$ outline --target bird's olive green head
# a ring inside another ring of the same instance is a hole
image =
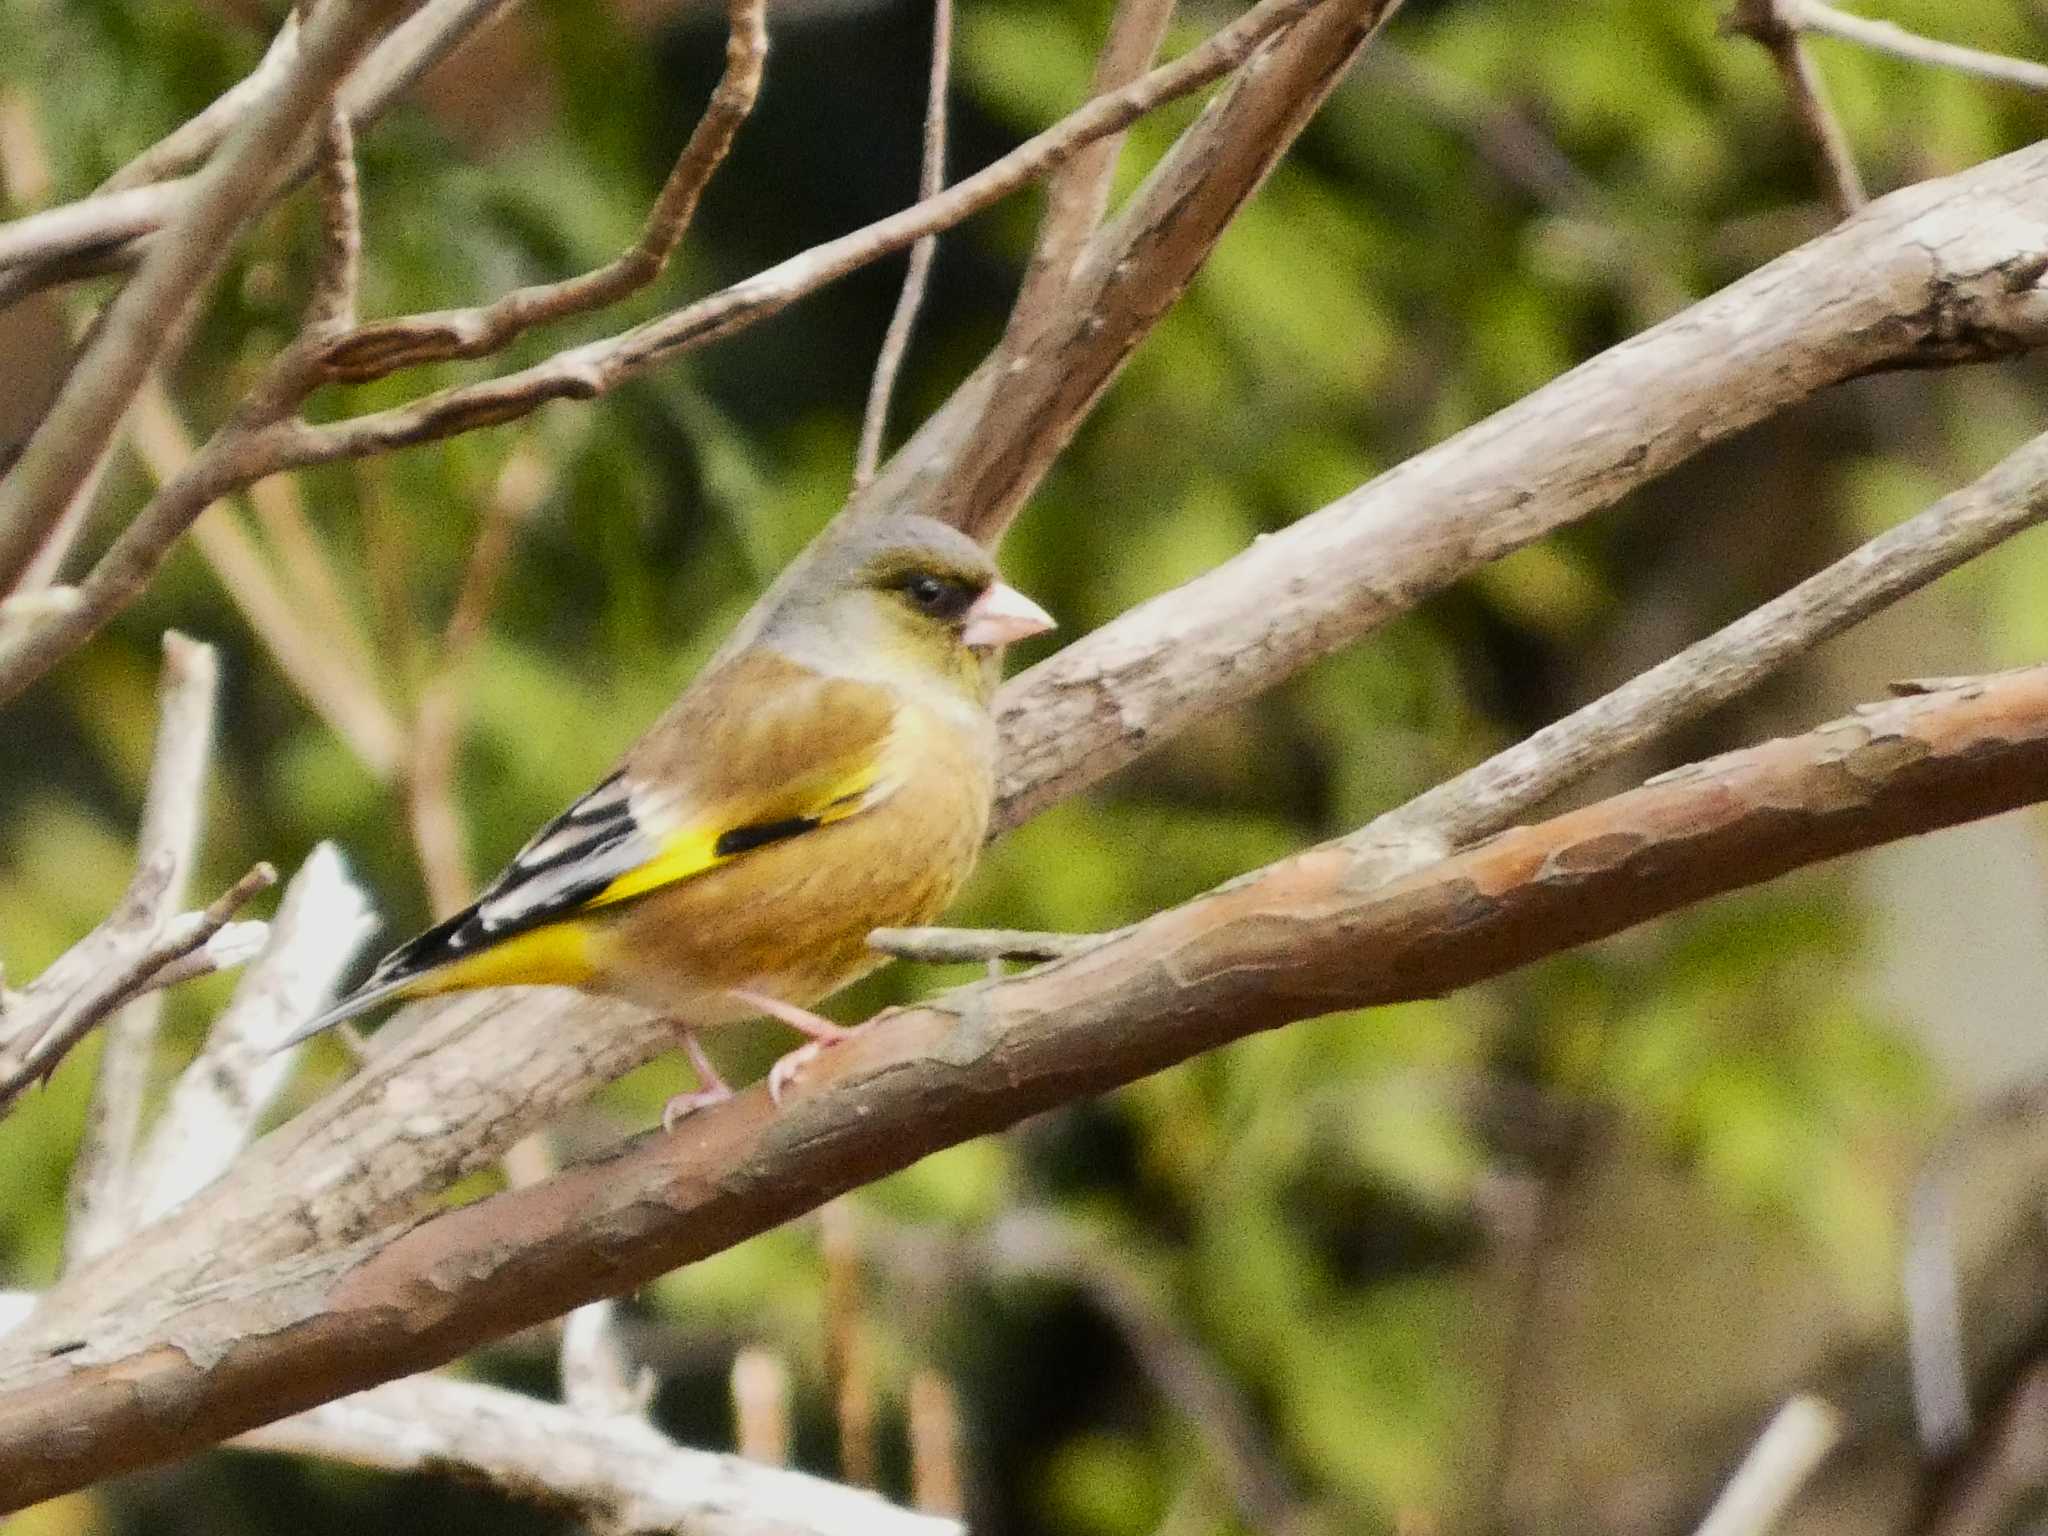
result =
[[[762,642],[824,670],[908,684],[938,683],[985,701],[995,686],[994,652],[1001,643],[985,616],[991,606],[1003,606],[1003,595],[1025,601],[1001,583],[989,554],[960,531],[920,515],[875,515],[843,520],[807,551],[762,625]],[[1050,627],[1043,614],[1023,603],[1040,621],[1002,637]]]

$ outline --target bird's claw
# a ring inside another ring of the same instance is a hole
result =
[[[784,1094],[805,1067],[823,1053],[841,1042],[846,1035],[814,1039],[782,1056],[772,1066],[767,1079],[771,1101],[779,1108],[782,1103]]]
[[[678,1123],[694,1112],[725,1101],[733,1096],[733,1089],[721,1082],[714,1086],[706,1087],[690,1093],[675,1095],[667,1100],[662,1110],[661,1121],[664,1132],[672,1132]]]

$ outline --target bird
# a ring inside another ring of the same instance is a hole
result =
[[[997,737],[990,708],[1004,646],[1055,627],[1046,610],[1001,579],[987,551],[960,531],[921,514],[871,513],[838,519],[789,567],[716,656],[598,784],[541,828],[470,905],[388,953],[359,986],[288,1036],[282,1049],[385,1003],[485,987],[559,984],[635,1002],[675,1020],[700,1085],[664,1106],[663,1125],[732,1093],[703,1050],[699,1031],[752,1018],[776,1018],[809,1038],[770,1068],[769,1092],[777,1104],[808,1061],[851,1033],[810,1010],[884,961],[865,941],[873,928],[930,923],[964,884],[984,840],[993,797]]]

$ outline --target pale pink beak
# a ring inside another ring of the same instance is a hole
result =
[[[962,643],[972,648],[996,648],[1056,628],[1054,620],[1044,609],[1016,589],[998,580],[988,587],[966,611],[961,635]]]

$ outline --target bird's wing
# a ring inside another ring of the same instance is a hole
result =
[[[569,919],[694,877],[762,847],[846,818],[879,803],[895,788],[886,750],[898,715],[893,694],[866,684],[822,676],[773,656],[759,653],[737,659],[686,693],[628,754],[621,767],[539,831],[473,904],[386,956],[361,986],[291,1037],[302,1039],[390,998],[506,984],[573,984],[590,979],[589,929]]]

